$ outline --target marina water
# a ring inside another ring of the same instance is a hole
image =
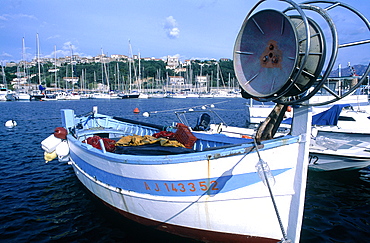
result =
[[[186,99],[138,99],[116,100],[93,100],[34,102],[1,102],[0,131],[0,242],[179,242],[194,242],[188,239],[175,236],[146,227],[125,219],[106,208],[81,185],[75,176],[71,167],[55,160],[45,164],[40,142],[54,132],[55,127],[61,126],[60,109],[74,109],[78,116],[92,111],[92,106],[97,106],[100,113],[128,118],[145,122],[169,126],[174,121],[178,121],[174,111],[187,111],[190,107],[200,111],[201,106],[214,104],[214,109],[229,126],[245,126],[247,100],[240,98],[223,99],[219,98],[207,99]],[[370,183],[360,180],[358,172],[310,172],[308,176],[308,181],[301,242],[370,242]],[[187,115],[190,125],[195,125],[196,119],[201,113]],[[15,120],[19,126],[7,128],[2,124],[11,119]],[[142,112],[150,112],[150,117],[143,117]],[[132,113],[135,108],[141,110],[139,114]]]

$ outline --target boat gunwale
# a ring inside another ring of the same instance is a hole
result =
[[[232,144],[225,146],[211,148],[200,151],[196,151],[189,153],[166,155],[140,155],[118,154],[109,152],[105,152],[81,141],[69,134],[67,137],[69,143],[71,143],[88,153],[101,158],[109,160],[111,162],[130,164],[143,164],[147,165],[164,164],[174,164],[192,162],[196,162],[202,160],[216,160],[220,158],[234,156],[240,156],[249,153],[256,153],[255,146],[250,140],[245,143]],[[300,136],[285,135],[286,136],[266,141],[262,141],[258,147],[259,151],[267,150],[281,146],[293,144],[300,141]],[[93,134],[97,132],[106,132],[110,130],[88,130],[92,133],[84,133],[84,135]],[[118,130],[114,130],[118,133],[123,133]]]

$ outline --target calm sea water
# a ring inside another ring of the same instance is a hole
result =
[[[125,219],[107,209],[84,189],[75,176],[70,166],[55,160],[45,164],[40,142],[52,133],[55,127],[60,126],[60,109],[69,108],[75,109],[77,114],[83,114],[91,111],[93,106],[97,106],[101,113],[129,118],[156,124],[169,125],[177,119],[173,109],[185,110],[197,106],[215,104],[215,109],[228,125],[241,126],[245,124],[246,113],[245,108],[246,100],[236,98],[232,99],[140,99],[103,101],[99,100],[32,102],[1,102],[0,131],[0,242],[48,242],[52,241],[63,242],[192,242],[191,240],[178,237],[142,226]],[[333,172],[329,173],[309,172],[301,242],[370,242],[370,183],[360,180],[358,172]],[[18,123],[17,127],[9,129],[3,125],[10,118]],[[151,112],[150,118],[141,115],[144,111]],[[140,109],[141,114],[134,114],[133,111],[136,107]],[[189,122],[194,125],[196,117],[190,117]]]

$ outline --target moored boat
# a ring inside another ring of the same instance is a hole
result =
[[[6,79],[4,70],[4,66],[3,65],[1,66],[2,70],[2,78],[3,84],[0,84],[0,101],[10,101],[15,100],[15,97],[13,91],[9,90],[7,87],[6,83]]]
[[[256,145],[252,139],[236,138],[215,134],[193,133],[194,139],[189,139],[184,143],[195,142],[187,148],[179,147],[164,147],[159,145],[127,146],[116,146],[114,152],[107,147],[94,148],[87,140],[99,137],[98,144],[113,140],[115,144],[119,144],[119,139],[135,135],[146,136],[161,132],[162,127],[148,124],[134,124],[124,119],[104,115],[94,112],[87,116],[76,117],[73,110],[62,110],[63,127],[72,132],[67,135],[70,162],[79,180],[96,196],[108,206],[127,217],[144,224],[173,233],[202,240],[242,241],[246,236],[256,240],[274,241],[281,238],[281,229],[276,219],[277,215],[270,200],[275,200],[283,227],[289,238],[299,237],[307,164],[305,151],[306,143],[301,141],[301,135],[288,136]],[[283,160],[276,160],[277,154],[287,154],[291,154]],[[275,184],[272,196],[265,183]],[[260,179],[259,174],[263,177],[263,173],[269,174],[269,179]],[[175,131],[182,136],[190,135],[185,131]]]
[[[30,93],[30,100],[40,101],[41,100],[44,98],[45,98],[45,94],[40,90],[32,90]]]
[[[358,170],[366,167],[370,165],[370,143],[358,140],[348,140],[338,139],[321,136],[318,136],[311,140],[310,146],[309,169],[317,171],[327,171],[350,170]]]
[[[79,116],[71,109],[62,109],[62,128],[57,128],[55,133],[42,142],[46,160],[50,161],[56,157],[61,161],[68,161],[81,183],[104,204],[128,218],[156,229],[207,242],[299,242],[303,216],[311,126],[311,110],[308,100],[319,89],[306,93],[315,84],[319,88],[325,83],[326,75],[317,83],[325,58],[323,32],[313,20],[307,18],[303,9],[315,12],[318,8],[298,5],[289,0],[282,0],[298,11],[300,16],[287,14],[291,9],[281,12],[270,9],[254,12],[263,1],[259,1],[247,16],[237,38],[234,50],[234,68],[245,98],[253,98],[277,103],[271,113],[259,128],[253,138],[237,138],[225,135],[191,131],[188,126],[180,123],[167,126],[151,124],[100,114],[95,107],[91,113]],[[290,134],[274,138],[287,107],[292,104],[297,105],[293,112]],[[330,27],[335,28],[323,9],[320,14],[324,15]],[[334,62],[337,56],[333,55],[328,62]],[[331,72],[330,64],[325,72]],[[341,6],[333,2],[334,7]]]
[[[13,92],[9,90],[6,88],[0,88],[0,101],[10,101],[15,100]]]
[[[30,95],[28,93],[24,92],[16,92],[15,97],[16,100],[23,101],[29,101],[30,99]]]
[[[134,93],[119,93],[118,96],[123,99],[126,99],[139,98],[140,93],[136,93],[138,92]]]
[[[352,126],[357,128],[350,129],[350,126],[345,124],[341,126],[339,115],[342,107],[347,105],[337,105],[321,114],[317,114],[312,117],[312,123],[311,136],[309,150],[309,169],[317,171],[357,170],[370,166],[370,144],[366,128],[361,132],[361,123],[353,119]],[[254,128],[227,126],[214,109],[195,110],[192,112],[202,112],[202,113],[192,130],[199,131],[210,134],[222,134],[230,137],[243,138],[251,138],[255,136],[258,130]],[[274,137],[283,136],[290,133],[290,125],[286,127],[284,126],[278,128]],[[184,112],[177,112],[179,121],[189,125],[185,113],[192,113],[188,111]],[[328,127],[329,132],[324,132],[318,129],[318,125]],[[343,121],[352,121],[343,116]],[[328,125],[338,122],[338,125]],[[216,124],[216,119],[221,121]],[[333,131],[329,131],[330,127]],[[339,128],[340,132],[336,132]]]

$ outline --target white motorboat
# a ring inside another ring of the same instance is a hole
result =
[[[325,136],[319,136],[311,139],[310,148],[310,155],[309,168],[313,170],[320,171],[350,170],[356,170],[364,168],[370,165],[370,143],[358,140],[347,140],[324,137]]]

